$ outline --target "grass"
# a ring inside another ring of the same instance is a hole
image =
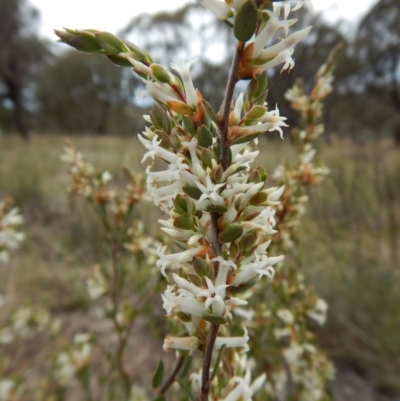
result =
[[[309,281],[330,304],[329,321],[320,334],[321,344],[335,360],[355,367],[378,389],[393,387],[400,372],[400,274],[399,269],[400,221],[400,149],[393,148],[390,143],[374,142],[358,145],[345,140],[335,139],[331,144],[323,143],[321,157],[333,172],[320,187],[310,189],[310,204],[301,229],[299,262]],[[59,156],[62,152],[64,138],[57,136],[37,136],[29,143],[23,143],[17,138],[5,137],[0,142],[0,198],[11,195],[24,215],[27,238],[22,248],[14,257],[12,269],[0,268],[3,279],[0,283],[0,293],[7,295],[9,310],[25,303],[46,306],[54,315],[74,318],[69,334],[83,326],[89,312],[89,303],[85,288],[85,280],[94,265],[106,256],[102,244],[103,234],[96,217],[82,199],[74,198],[67,194],[68,177]],[[121,167],[126,166],[136,171],[143,170],[140,161],[144,150],[136,138],[96,137],[74,137],[72,142],[95,166],[109,171],[117,178],[122,176]],[[289,142],[263,142],[260,160],[270,173],[282,158],[294,154]],[[142,217],[149,231],[156,232],[158,215],[149,204],[142,211]]]

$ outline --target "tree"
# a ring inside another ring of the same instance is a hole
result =
[[[157,63],[161,61],[167,65],[173,61],[174,63],[185,62],[196,57],[198,58],[191,68],[191,72],[195,85],[212,104],[219,104],[223,96],[229,71],[224,67],[230,63],[230,50],[235,44],[229,28],[204,8],[196,4],[189,4],[174,12],[163,12],[152,15],[148,14],[141,15],[133,19],[122,31],[120,36],[133,42],[150,53]]]
[[[134,89],[136,83],[130,70],[116,67],[110,62],[98,56],[78,53],[74,51],[69,51],[57,57],[43,69],[38,80],[37,99],[39,104],[38,121],[39,127],[55,131],[74,133],[93,133],[100,134],[107,133],[113,130],[132,132],[142,126],[142,117],[133,122],[136,116],[132,106]],[[128,117],[130,112],[133,118]]]
[[[5,1],[0,1],[0,47],[1,51],[0,64],[0,106],[4,106],[4,102],[8,100],[12,104],[14,115],[15,127],[20,134],[27,139],[29,135],[29,130],[26,114],[26,105],[25,92],[29,84],[29,80],[37,65],[49,54],[44,44],[34,33],[34,23],[38,16],[38,12],[23,0],[7,0]]]
[[[398,0],[380,0],[361,21],[357,35],[355,48],[357,51],[363,67],[363,83],[369,94],[377,96],[381,102],[385,99],[398,114],[400,110],[400,38],[400,4]],[[394,130],[394,135],[396,143],[400,146],[400,123],[399,119],[393,118],[389,123]]]

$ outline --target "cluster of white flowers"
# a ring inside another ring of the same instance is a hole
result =
[[[92,351],[91,338],[90,334],[86,333],[79,333],[74,336],[73,342],[68,350],[59,354],[56,359],[55,368],[55,378],[60,386],[67,386],[71,383],[71,379],[73,378],[89,365],[90,357]]]
[[[9,198],[0,202],[0,262],[7,263],[10,257],[10,252],[16,250],[25,237],[24,233],[17,231],[23,222],[23,219],[19,212],[18,208],[12,208],[12,202],[10,198]]]
[[[38,333],[47,333],[51,335],[55,335],[59,332],[61,325],[60,320],[51,318],[49,312],[43,309],[36,309],[26,306],[22,306],[15,311],[11,316],[11,323],[8,325],[0,329],[0,345],[12,343],[14,340],[30,337]]]

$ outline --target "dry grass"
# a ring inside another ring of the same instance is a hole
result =
[[[322,158],[332,170],[332,174],[323,185],[310,191],[311,203],[302,228],[298,263],[323,297],[327,298],[331,306],[329,323],[321,333],[321,343],[335,359],[357,368],[378,388],[393,386],[392,379],[400,374],[400,279],[399,275],[400,217],[400,150],[392,148],[391,144],[373,142],[360,145],[336,139],[332,144],[323,143]],[[84,279],[94,264],[103,259],[106,254],[102,244],[103,237],[99,222],[83,200],[73,198],[66,193],[68,178],[60,158],[64,141],[62,137],[38,136],[29,143],[23,143],[17,138],[3,138],[0,142],[0,198],[11,194],[25,217],[25,231],[28,236],[22,249],[15,256],[12,269],[1,271],[0,293],[7,293],[10,309],[24,303],[43,305],[56,315],[75,318],[69,333],[79,329],[90,312]],[[143,150],[136,138],[94,137],[74,137],[72,143],[95,165],[108,170],[118,179],[123,165],[137,171],[142,170],[140,161]],[[265,164],[269,172],[285,156],[294,154],[288,141],[263,143],[259,162]],[[156,232],[157,213],[148,205],[142,211],[142,217],[150,231]]]

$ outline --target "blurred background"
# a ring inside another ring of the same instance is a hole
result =
[[[142,115],[152,103],[138,94],[144,87],[130,70],[117,67],[99,56],[84,55],[55,42],[49,27],[54,19],[54,28],[93,28],[112,31],[146,49],[157,62],[165,64],[198,57],[192,69],[195,84],[217,111],[223,98],[233,43],[229,29],[204,9],[191,2],[171,2],[171,10],[164,11],[154,3],[150,14],[139,14],[143,9],[130,10],[119,1],[110,2],[113,11],[92,1],[89,9],[75,1],[49,1],[0,0],[0,199],[11,194],[25,217],[27,238],[23,250],[15,257],[12,269],[0,271],[5,278],[0,284],[0,293],[7,293],[12,304],[42,304],[71,324],[71,331],[79,328],[89,307],[84,280],[105,254],[98,222],[83,203],[72,199],[65,190],[68,180],[59,157],[66,136],[96,165],[111,172],[118,179],[123,164],[139,172],[142,151],[135,137],[144,125]],[[323,119],[326,132],[320,144],[321,157],[332,172],[321,186],[313,189],[300,240],[301,266],[307,278],[330,304],[329,321],[320,333],[320,343],[334,361],[338,370],[333,389],[338,400],[363,401],[400,399],[400,53],[400,0],[343,2],[316,2],[315,18],[299,13],[298,26],[314,25],[312,32],[294,51],[295,67],[290,73],[270,70],[268,103],[273,108],[276,103],[291,125],[296,124],[296,116],[282,95],[301,76],[307,89],[311,87],[315,74],[335,45],[341,41],[343,47],[335,72],[334,93],[327,98]],[[281,160],[293,154],[290,139],[283,142],[274,134],[262,143],[264,150],[259,160],[271,173]],[[27,343],[18,354],[22,365],[36,352]],[[149,231],[155,234],[157,216],[147,214]]]

